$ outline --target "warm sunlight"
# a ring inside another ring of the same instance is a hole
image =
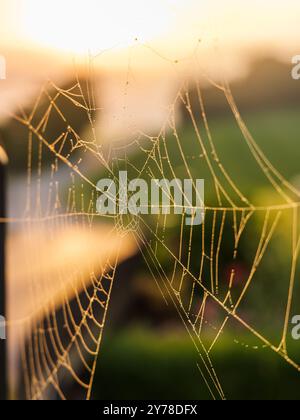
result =
[[[63,2],[59,0],[25,0],[23,14],[24,29],[25,33],[32,41],[51,48],[70,51],[76,53],[83,53],[89,50],[96,53],[104,49],[125,47],[134,43],[137,39],[143,42],[155,38],[169,29],[173,18],[172,6],[181,0],[169,2],[162,0],[145,1],[141,0],[130,0],[126,1],[114,0],[107,1],[103,0],[68,0]]]
[[[0,400],[97,401],[97,414],[137,418],[141,415],[202,415],[202,401],[300,400],[300,61],[300,0],[0,0]],[[88,416],[88,404],[83,415]]]

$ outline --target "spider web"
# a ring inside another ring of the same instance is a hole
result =
[[[205,105],[205,100],[200,83],[196,80],[193,99],[188,84],[183,83],[169,107],[165,123],[155,136],[139,132],[131,143],[103,145],[97,137],[95,122],[101,110],[97,108],[92,84],[85,84],[77,77],[73,86],[65,90],[51,82],[44,86],[31,112],[22,111],[13,117],[27,130],[28,165],[27,195],[23,216],[18,219],[8,219],[6,223],[22,225],[23,270],[27,271],[26,298],[28,305],[26,318],[11,321],[10,327],[15,333],[19,342],[26,395],[27,399],[68,398],[91,398],[93,382],[113,285],[118,264],[128,256],[123,250],[130,248],[132,255],[138,249],[165,300],[174,306],[196,349],[199,357],[198,368],[212,399],[226,399],[219,373],[213,363],[213,351],[227,328],[249,332],[256,342],[254,349],[261,347],[273,351],[288,364],[300,372],[300,365],[289,353],[287,345],[300,246],[299,220],[299,192],[271,163],[255,141],[242,118],[227,82],[219,84],[209,80],[210,85],[223,97],[239,130],[241,143],[272,190],[272,201],[260,205],[250,196],[220,157]],[[116,216],[104,217],[96,213],[95,206],[97,197],[96,184],[100,174],[105,174],[116,181],[119,170],[127,170],[133,178],[151,179],[156,178],[205,178],[210,202],[205,202],[205,220],[202,226],[185,226],[184,215]],[[258,276],[260,268],[266,259],[276,265],[272,252],[282,237],[282,230],[289,239],[290,266],[285,278],[280,279],[283,291],[278,294],[277,305],[282,314],[278,337],[272,339],[258,319],[249,320],[243,316],[247,307],[255,307],[253,300],[257,284],[266,281]],[[48,254],[60,253],[60,238],[67,238],[64,250],[78,244],[80,263],[55,261],[55,268],[49,268],[41,251],[46,240]],[[73,127],[65,113],[66,102],[74,113],[85,117],[89,129],[83,133]],[[248,270],[237,284],[237,264],[241,250],[246,243]],[[178,109],[183,109],[192,129],[192,137],[187,141],[182,130]],[[61,121],[62,129],[54,136],[47,131],[53,117]],[[97,240],[101,237],[105,250],[100,256],[89,251],[99,246]],[[223,268],[225,254],[231,262],[230,272],[226,274]],[[48,199],[42,199],[43,184],[48,185]],[[98,178],[90,175],[90,167],[97,168]],[[213,307],[215,316],[208,316]],[[71,384],[72,395],[67,394]]]

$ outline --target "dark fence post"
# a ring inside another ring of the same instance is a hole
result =
[[[0,317],[0,321],[5,320],[6,314],[6,294],[5,273],[6,269],[5,264],[5,248],[6,226],[5,220],[6,214],[6,170],[7,158],[4,149],[0,145]],[[7,400],[8,398],[7,366],[7,353],[6,328],[2,321],[0,323],[0,400]]]

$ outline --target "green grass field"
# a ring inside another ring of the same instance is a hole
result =
[[[157,334],[144,329],[133,329],[105,337],[98,365],[93,396],[96,399],[184,399],[209,399],[208,391],[204,385],[197,367],[197,354],[189,338],[182,333],[164,334]],[[300,399],[299,385],[300,381],[299,373],[287,364],[272,351],[265,349],[254,350],[234,341],[233,337],[226,336],[221,339],[211,356],[216,371],[222,384],[227,399]],[[253,339],[244,336],[244,343],[253,343]],[[295,342],[295,347],[300,345]]]

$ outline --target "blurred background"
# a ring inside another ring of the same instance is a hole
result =
[[[251,274],[265,221],[265,212],[256,210],[247,223],[237,246],[234,230],[235,223],[241,223],[251,202],[256,207],[286,206],[255,273],[246,297],[237,313],[253,330],[230,318],[214,341],[227,315],[209,298],[204,311],[201,339],[207,349],[213,344],[210,356],[227,399],[299,399],[299,342],[291,339],[291,317],[299,313],[299,265],[295,264],[295,282],[290,310],[286,319],[294,241],[299,232],[292,203],[298,202],[300,186],[299,144],[300,82],[292,79],[292,57],[300,53],[300,3],[295,0],[252,1],[224,0],[80,1],[0,0],[0,54],[6,60],[6,80],[0,80],[0,137],[9,159],[7,194],[8,242],[7,251],[7,308],[12,327],[9,345],[9,373],[14,398],[24,397],[24,379],[18,373],[21,362],[21,348],[33,331],[22,327],[21,319],[34,317],[34,298],[42,305],[51,305],[59,320],[62,303],[60,287],[65,277],[71,278],[78,294],[82,293],[81,284],[91,287],[90,275],[109,250],[114,255],[117,239],[110,232],[110,223],[105,220],[94,221],[88,228],[73,218],[67,225],[46,225],[41,221],[28,233],[27,220],[52,215],[57,211],[93,213],[93,185],[108,172],[97,156],[101,153],[114,173],[126,167],[134,178],[145,166],[147,179],[160,175],[157,165],[160,156],[164,156],[165,173],[184,178],[188,168],[194,178],[204,178],[206,182],[206,206],[247,210],[228,213],[221,236],[222,214],[208,212],[204,226],[194,230],[191,253],[188,229],[181,233],[181,220],[148,217],[148,228],[142,228],[146,244],[138,243],[130,236],[123,242],[105,325],[92,393],[93,399],[206,399],[211,397],[197,366],[199,355],[175,308],[162,291],[159,276],[155,281],[143,257],[146,245],[154,246],[160,266],[168,278],[186,276],[166,248],[178,256],[178,243],[182,244],[181,261],[189,265],[189,272],[210,287],[212,264],[217,264],[222,300],[231,308],[226,293],[231,278],[231,306],[237,301],[243,286]],[[220,206],[211,174],[205,163],[190,110],[191,107],[208,151],[213,138],[215,168],[221,162],[242,195],[238,195],[226,180],[222,180],[226,197]],[[223,88],[228,83],[241,116],[261,151],[288,183],[278,182],[285,192],[281,194],[267,176],[270,166],[261,167],[246,142],[233,105]],[[288,353],[280,352],[285,323]],[[182,303],[192,295],[188,284],[181,292]],[[55,149],[40,145],[39,131]],[[68,387],[71,398],[82,397],[70,383]],[[158,138],[160,144],[149,160],[153,140]],[[30,134],[24,120],[29,119],[37,132]],[[58,163],[54,152],[59,150],[66,160]],[[222,238],[218,260],[216,238],[219,233]],[[204,254],[206,260],[200,277],[199,263]],[[278,213],[270,211],[270,225]],[[153,231],[164,241],[158,245]],[[77,136],[85,140],[78,148]],[[55,281],[57,268],[63,274]],[[195,289],[202,301],[204,292]],[[287,354],[295,364],[287,363]],[[69,301],[76,296],[70,292]]]

